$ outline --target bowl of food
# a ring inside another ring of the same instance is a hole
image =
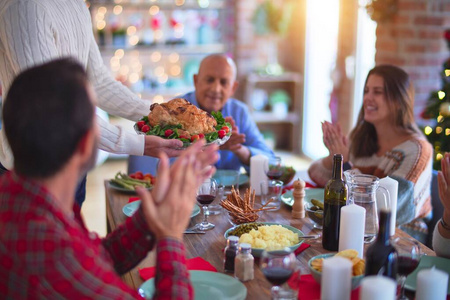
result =
[[[352,290],[356,288],[360,285],[361,281],[364,277],[365,267],[365,260],[357,257],[359,253],[355,250],[351,249],[347,249],[336,253],[331,253],[318,255],[311,258],[308,262],[308,266],[312,275],[314,279],[317,283],[321,284],[322,267],[324,259],[330,258],[334,256],[340,256],[349,259],[352,263],[352,269],[353,275],[351,279],[351,286]]]
[[[312,201],[310,204],[309,202],[305,202],[304,206],[307,218],[308,217],[309,217],[314,228],[321,229],[322,229],[323,217],[323,211],[324,207],[323,203],[317,200],[313,199],[313,203]],[[316,200],[319,203],[315,203],[318,205],[313,204]]]
[[[283,185],[287,185],[293,180],[296,173],[295,169],[291,166],[286,166],[284,167],[283,168],[283,173],[279,180],[283,182]]]
[[[228,239],[228,236],[234,235],[239,237],[239,243],[249,243],[252,247],[252,255],[259,258],[264,250],[277,250],[282,249],[285,247],[289,247],[293,252],[304,242],[301,238],[304,234],[302,231],[294,227],[287,225],[282,225],[270,222],[260,222],[254,223],[247,223],[236,226],[229,229],[224,233],[224,237]]]
[[[232,211],[225,210],[228,222],[233,226],[236,226],[242,224],[248,223],[248,219],[249,220],[257,221],[262,214],[262,210],[257,210],[263,206],[260,204],[254,204],[253,210],[247,212],[241,213],[236,213]]]

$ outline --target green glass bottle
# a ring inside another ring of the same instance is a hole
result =
[[[346,205],[347,196],[348,192],[346,183],[343,179],[343,156],[340,154],[334,154],[333,161],[333,170],[332,177],[326,184],[324,192],[324,204],[323,223],[322,242],[323,248],[332,251],[337,251],[339,243],[340,210],[344,206]]]

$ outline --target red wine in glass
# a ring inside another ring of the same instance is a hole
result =
[[[270,170],[266,173],[267,177],[271,180],[276,180],[280,179],[283,174],[283,171],[280,169],[274,169]]]
[[[199,194],[201,195],[197,195],[196,200],[202,205],[208,205],[212,203],[214,201],[215,197],[214,195],[206,194]]]
[[[267,280],[273,284],[274,285],[279,286],[286,282],[291,276],[293,274],[293,270],[280,267],[271,267],[263,269],[263,273]]]
[[[404,256],[399,256],[397,260],[398,274],[406,276],[413,272],[417,267],[419,263],[419,260]]]

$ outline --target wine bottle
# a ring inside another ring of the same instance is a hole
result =
[[[365,275],[381,275],[389,277],[395,280],[397,272],[397,250],[389,243],[390,233],[390,226],[391,212],[382,208],[380,211],[379,224],[379,230],[376,241],[366,250],[366,264]]]
[[[343,178],[342,170],[343,160],[343,156],[340,154],[334,154],[333,161],[333,169],[332,178],[327,183],[325,187],[324,194],[323,230],[322,237],[322,244],[323,248],[332,251],[337,251],[339,243],[340,210],[344,206],[346,205],[347,195],[347,186]]]

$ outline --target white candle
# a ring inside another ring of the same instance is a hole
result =
[[[393,279],[383,276],[367,276],[362,280],[361,285],[359,299],[370,300],[395,300],[396,296],[397,284]]]
[[[364,241],[365,219],[366,212],[365,208],[355,204],[351,204],[341,208],[340,226],[339,237],[339,251],[350,249],[354,249],[358,251],[358,257],[363,258]]]
[[[437,300],[446,299],[447,293],[449,274],[434,268],[429,269],[425,269],[418,272],[417,277],[417,281],[416,300],[426,300],[430,299]]]
[[[391,215],[390,234],[392,237],[395,233],[396,225],[397,199],[398,195],[398,181],[388,176],[379,180],[379,186],[385,188],[389,192],[390,202],[388,204],[392,213]],[[384,197],[379,189],[377,192],[377,204],[378,210],[383,207],[381,205],[382,202],[384,207]]]
[[[352,264],[350,260],[346,258],[340,257],[332,257],[324,260],[321,281],[321,300],[346,300],[350,299],[351,287],[352,268]]]
[[[250,182],[251,188],[255,190],[256,195],[260,195],[261,193],[261,189],[260,185],[262,181],[267,181],[267,177],[264,170],[264,166],[268,159],[267,157],[261,154],[253,156],[250,159]]]

